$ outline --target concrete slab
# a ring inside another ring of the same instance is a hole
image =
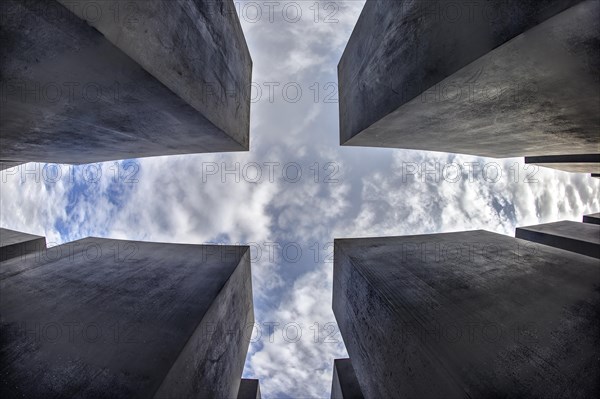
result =
[[[556,222],[529,226],[518,227],[516,230],[516,237],[541,244],[555,247],[600,259],[600,226],[592,224],[569,221],[560,221]]]
[[[0,162],[0,171],[3,171],[7,169],[13,168],[20,165],[22,163],[20,162],[1,161]]]
[[[600,212],[598,213],[597,213],[586,215],[583,216],[583,222],[585,223],[596,224],[600,224]]]
[[[547,156],[525,157],[525,163],[528,164],[537,164],[536,165],[573,173],[600,173],[600,154],[578,154],[576,155],[557,155]]]
[[[362,399],[363,397],[356,375],[352,366],[351,360],[346,358],[347,359],[335,359],[334,362],[332,386],[331,395],[331,399]]]
[[[536,155],[600,153],[598,104],[600,100],[600,82],[597,78],[600,56],[595,46],[600,36],[599,1],[545,1],[542,7],[537,1],[457,2],[434,1],[416,2],[373,0],[366,4],[338,66],[340,98],[340,144],[352,146],[388,147],[461,153],[493,157],[510,157]]]
[[[32,161],[76,164],[110,160],[162,155],[249,150],[250,87],[252,63],[232,1],[196,1],[134,0],[126,3],[105,1],[7,0],[0,4],[2,16],[0,39],[5,44],[0,51],[1,65],[2,105],[0,115],[1,137],[0,158],[16,162]]]
[[[46,249],[46,242],[45,237],[25,233],[4,228],[0,228],[0,262],[13,258],[24,259],[26,256]]]
[[[600,392],[599,338],[600,270],[597,259],[567,251],[485,231],[477,231],[412,236],[345,239],[335,239],[334,247],[333,311],[365,398],[401,397],[414,398],[514,397],[596,397]]]
[[[139,398],[236,397],[249,342],[250,328],[254,321],[248,247],[184,245],[87,238],[49,249],[39,256],[21,261],[14,258],[0,263],[0,269],[14,270],[0,278],[0,307],[2,322],[0,395],[4,398],[21,397],[39,398],[60,397],[134,397]]]
[[[240,399],[261,399],[260,387],[258,379],[242,379],[241,381],[239,390],[237,398]]]

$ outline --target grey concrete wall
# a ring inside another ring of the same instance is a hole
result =
[[[530,226],[517,227],[515,237],[545,245],[551,246],[593,257],[600,258],[600,225],[591,224],[571,221],[561,221]]]
[[[522,397],[593,397],[600,393],[600,368],[598,364],[600,327],[596,312],[600,304],[600,270],[596,259],[567,251],[485,231],[463,232],[415,236],[350,239],[335,239],[334,248],[333,310],[365,398],[399,397],[408,398]]]
[[[14,258],[23,259],[32,254],[46,249],[46,242],[45,237],[25,233],[4,228],[0,228],[0,262]]]
[[[367,2],[338,66],[340,98],[340,144],[354,146],[389,147],[461,153],[495,157],[589,153],[600,153],[597,131],[600,126],[600,117],[596,111],[600,88],[597,74],[600,58],[597,49],[600,27],[598,1],[529,1],[451,2],[461,13],[452,18],[447,1],[414,2],[374,0]]]
[[[36,0],[9,0],[1,3],[2,21],[0,39],[5,44],[0,51],[2,84],[0,123],[2,130],[0,159],[15,162],[39,161],[71,164],[160,155],[249,150],[250,83],[252,63],[232,1],[173,1],[151,0],[125,2],[93,1],[64,2]]]
[[[600,154],[578,154],[576,155],[558,155],[529,157],[525,157],[525,164],[534,164],[563,171],[574,173],[600,173]]]
[[[154,397],[167,399],[174,398],[236,398],[254,323],[253,301],[251,285],[250,250],[245,250],[239,264],[210,306],[200,323],[182,350]],[[234,251],[231,255],[235,255],[235,246]]]
[[[331,395],[331,399],[362,399],[363,396],[350,359],[335,359],[334,362]]]
[[[0,393],[3,398],[22,397],[40,398],[67,397],[168,397],[179,397],[178,392],[209,393],[211,397],[229,397],[237,392],[248,344],[242,337],[245,332],[244,324],[253,322],[249,253],[248,247],[184,245],[88,238],[51,248],[25,260],[11,259],[0,264],[1,271],[13,270],[0,276],[0,307],[3,333],[0,350],[2,356]],[[173,382],[178,378],[179,387]]]
[[[586,223],[596,224],[600,224],[600,213],[593,213],[595,214],[584,215],[583,218],[583,222]]]
[[[261,399],[260,385],[258,379],[242,379],[241,381],[237,399]]]

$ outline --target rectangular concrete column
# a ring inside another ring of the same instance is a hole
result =
[[[44,237],[25,233],[4,228],[0,228],[0,262],[13,258],[17,258],[22,261],[26,256],[46,249],[46,241]]]
[[[597,339],[600,333],[597,310],[600,306],[600,269],[595,258],[503,235],[478,230],[463,232],[412,236],[346,239],[336,239],[334,245],[333,310],[363,394],[366,398],[565,397],[595,397],[600,391],[600,366],[597,361],[600,354]]]
[[[599,2],[594,0],[545,1],[543,5],[536,1],[511,0],[478,2],[464,1],[403,1],[373,0],[367,1],[338,66],[340,101],[340,144],[352,146],[387,147],[461,153],[494,157],[537,155],[600,153],[600,116],[596,110],[600,99],[600,81],[596,78],[600,57],[595,44],[600,39]]]
[[[331,399],[362,399],[363,396],[350,359],[335,359],[334,361],[333,376],[331,394]]]
[[[529,226],[517,227],[515,237],[545,245],[551,246],[593,257],[600,258],[600,225],[591,224],[571,221],[561,221],[557,222]]]
[[[578,154],[576,155],[555,155],[547,156],[525,157],[525,164],[534,164],[563,171],[574,173],[600,173],[600,154]]]
[[[237,398],[240,399],[261,399],[260,385],[258,379],[242,379],[241,381]]]
[[[0,128],[0,160],[15,162],[33,161],[76,164],[110,160],[165,155],[249,150],[250,87],[252,62],[232,0],[218,1],[134,0],[130,1],[7,0],[0,3],[1,21],[0,40],[11,45],[2,46]]]
[[[600,224],[600,213],[593,213],[595,214],[584,215],[583,218],[583,222],[585,223],[596,224]]]
[[[35,257],[22,260],[15,258],[0,263],[0,271],[13,270],[0,276],[0,307],[3,335],[0,345],[2,355],[0,397],[70,397],[167,398],[208,397],[231,398],[237,396],[254,318],[252,299],[249,250],[246,246],[219,246],[185,245],[87,238],[48,249]]]

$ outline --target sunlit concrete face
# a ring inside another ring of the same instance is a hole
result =
[[[0,303],[3,337],[0,347],[2,358],[0,390],[1,397],[119,397],[156,398],[214,397],[233,398],[237,396],[254,318],[251,283],[249,249],[244,246],[218,246],[184,245],[88,238],[0,262]]]
[[[600,367],[597,361],[600,351],[596,342],[600,332],[597,310],[600,305],[600,272],[597,259],[587,256],[494,233],[478,231],[412,236],[335,240],[333,296],[333,309],[361,389],[366,398],[397,397],[426,398],[501,397],[593,397],[600,392]]]
[[[1,77],[2,89],[0,124],[2,130],[0,160],[7,162],[37,161],[74,164],[161,155],[249,150],[250,87],[252,63],[235,9],[232,1],[189,1],[141,0],[124,3],[105,1],[8,0],[1,3],[2,21]]]
[[[389,147],[460,153],[494,157],[511,157],[531,155],[578,154],[600,153],[600,116],[597,111],[600,100],[600,83],[597,78],[600,56],[597,50],[600,26],[597,16],[600,11],[599,1],[546,1],[542,7],[538,1],[456,2],[433,1],[415,2],[375,0],[367,2],[338,66],[340,93],[340,144],[352,146]]]

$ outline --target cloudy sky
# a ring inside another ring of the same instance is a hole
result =
[[[0,226],[45,236],[53,245],[89,236],[181,243],[251,244],[253,252],[253,283],[256,325],[243,376],[260,379],[263,398],[329,397],[333,359],[347,356],[331,308],[333,238],[416,234],[483,229],[514,236],[514,227],[566,219],[580,221],[582,214],[600,211],[600,187],[598,179],[546,169],[527,169],[521,159],[496,160],[454,154],[390,149],[348,148],[339,146],[336,66],[364,3],[358,0],[342,2],[280,1],[270,18],[269,8],[262,2],[236,2],[254,64],[250,151],[246,153],[208,154],[150,158],[75,167],[28,164],[17,174],[2,172]],[[439,173],[418,174],[438,169]]]

